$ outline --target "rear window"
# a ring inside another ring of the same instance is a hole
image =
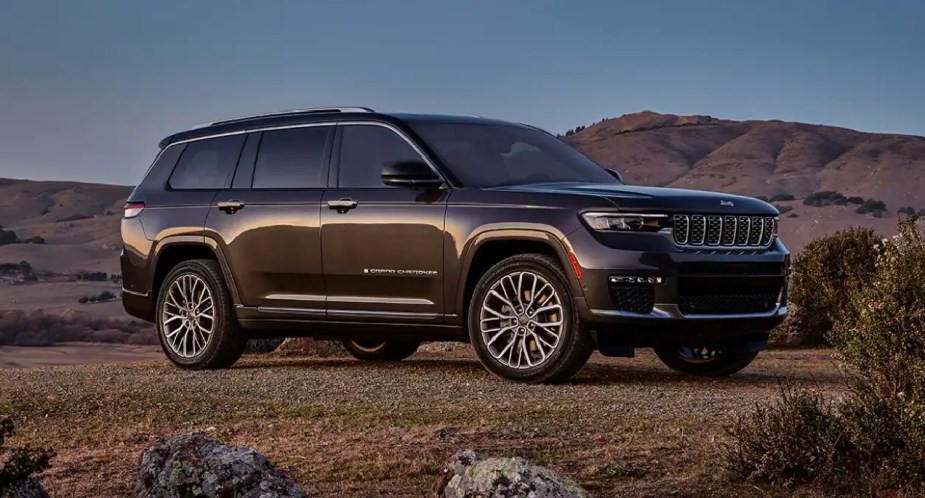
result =
[[[200,140],[191,142],[185,147],[169,180],[170,187],[175,190],[194,189],[221,189],[226,188],[235,168],[244,140],[244,135],[233,135],[224,137]]]
[[[253,189],[279,188],[320,188],[326,184],[322,177],[325,150],[329,135],[334,128],[330,126],[307,127],[268,131],[263,133],[256,159],[253,182]]]

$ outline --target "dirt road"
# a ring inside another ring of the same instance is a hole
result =
[[[500,380],[487,374],[467,351],[419,354],[399,364],[377,365],[342,359],[251,357],[229,371],[186,372],[170,367],[165,360],[91,366],[0,370],[0,413],[11,413],[18,423],[19,434],[11,443],[50,446],[60,452],[43,481],[56,496],[128,496],[132,491],[138,454],[158,436],[180,432],[204,431],[217,439],[258,448],[314,496],[425,496],[443,462],[459,448],[472,448],[490,455],[521,455],[548,466],[580,483],[596,496],[767,496],[752,486],[727,482],[718,464],[718,447],[733,416],[775,397],[782,377],[812,383],[836,396],[843,389],[828,350],[765,352],[749,369],[730,379],[704,380],[681,377],[665,369],[648,352],[635,359],[606,359],[597,356],[571,384],[551,386],[523,386]]]

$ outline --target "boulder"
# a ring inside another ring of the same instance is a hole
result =
[[[287,476],[276,468],[258,451],[246,447],[225,445],[198,434],[176,436],[160,440],[143,452],[139,463],[138,498],[185,498],[189,497],[222,498],[233,496],[237,498],[308,498],[306,494]]]
[[[48,494],[37,480],[33,478],[29,478],[6,489],[0,489],[0,498],[49,498]]]
[[[584,498],[588,496],[586,491],[574,484],[561,478],[549,469],[534,465],[522,458],[484,458],[471,450],[463,450],[456,453],[446,466],[434,486],[435,495],[442,498]]]

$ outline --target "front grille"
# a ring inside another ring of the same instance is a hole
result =
[[[731,216],[688,214],[673,215],[672,222],[673,227],[672,231],[675,243],[681,246],[748,248],[761,248],[768,247],[775,237],[777,230],[777,221],[775,217],[765,216]]]
[[[610,282],[610,292],[613,303],[616,310],[642,314],[649,313],[653,310],[654,304],[654,287],[652,284],[620,283]]]

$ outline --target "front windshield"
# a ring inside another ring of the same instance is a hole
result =
[[[600,183],[619,183],[616,178],[579,152],[552,135],[533,128],[513,125],[474,123],[449,123],[420,122],[412,124],[412,128],[422,137],[452,172],[465,186],[480,187],[567,182]]]

